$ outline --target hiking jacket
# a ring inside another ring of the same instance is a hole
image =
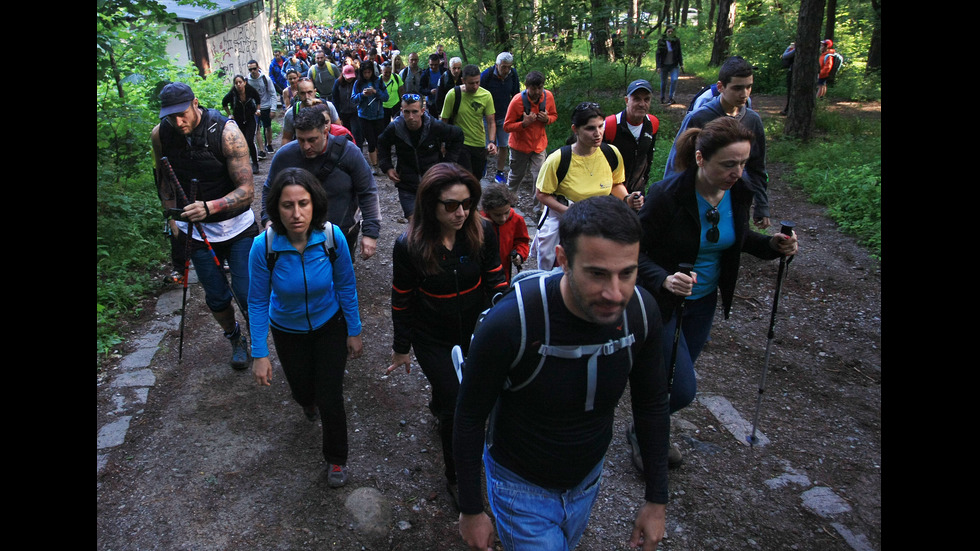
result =
[[[822,80],[829,77],[833,67],[833,56],[836,52],[834,48],[830,48],[820,54],[820,69],[818,78]]]
[[[389,96],[385,85],[379,77],[376,77],[366,84],[362,79],[356,80],[354,84],[351,97],[351,101],[357,108],[358,117],[367,120],[379,120],[384,118],[384,112],[383,103],[388,100]],[[368,87],[372,87],[376,90],[376,94],[372,95],[363,94],[363,90]]]
[[[525,219],[511,208],[508,220],[502,225],[491,222],[496,233],[499,249],[501,264],[503,268],[506,282],[510,284],[513,264],[510,259],[510,254],[515,251],[523,260],[527,260],[529,254],[530,240]],[[489,219],[485,211],[481,211],[481,216]]]
[[[253,357],[267,357],[269,353],[267,338],[270,324],[277,329],[292,333],[308,333],[320,328],[341,309],[347,324],[348,337],[359,335],[361,331],[355,276],[347,243],[342,231],[337,225],[332,225],[337,258],[332,263],[322,244],[327,240],[322,230],[312,231],[303,253],[299,253],[286,236],[272,232],[273,240],[270,248],[278,254],[273,271],[269,272],[266,254],[266,233],[262,232],[254,239],[249,257],[249,290],[248,294],[249,320]]]
[[[746,165],[742,178],[747,183],[754,194],[755,209],[754,213],[756,217],[770,217],[767,187],[768,183],[768,176],[766,170],[766,146],[764,126],[757,112],[745,105],[735,117],[745,127],[752,131],[755,137],[751,144],[750,156]],[[664,178],[669,178],[673,173],[677,139],[689,128],[702,128],[709,122],[721,116],[728,116],[721,105],[721,95],[706,103],[701,109],[688,113],[682,122],[666,162]]]
[[[422,119],[418,144],[414,145],[404,119],[400,116],[396,117],[378,137],[378,165],[380,170],[386,174],[389,169],[395,168],[390,149],[394,146],[398,161],[397,169],[400,181],[395,183],[395,187],[412,193],[416,192],[422,176],[429,167],[441,162],[457,162],[463,145],[463,132],[459,127],[440,122],[426,112]],[[441,147],[445,143],[447,153],[442,157]]]
[[[619,151],[623,159],[626,178],[625,184],[628,192],[640,191],[645,193],[655,149],[655,142],[659,126],[659,121],[655,116],[648,114],[643,118],[640,138],[636,139],[631,132],[624,111],[620,113],[606,117],[603,141],[614,145]],[[608,138],[615,131],[613,139]]]
[[[403,233],[395,242],[392,260],[392,319],[394,330],[393,350],[397,353],[408,353],[413,343],[420,340],[451,345],[459,344],[467,348],[479,313],[489,306],[492,295],[507,288],[500,262],[495,231],[490,227],[493,223],[482,219],[484,241],[480,251],[471,251],[463,230],[457,232],[453,250],[448,250],[441,246],[440,272],[432,275],[424,274],[409,249],[407,233]]]
[[[548,117],[548,122],[546,123],[536,121],[525,128],[522,123],[525,112],[522,98],[525,92],[518,94],[512,98],[506,110],[503,126],[503,131],[509,134],[508,147],[523,153],[543,153],[547,148],[547,126],[555,122],[558,117],[553,94],[547,90],[542,90],[545,97],[545,107]],[[540,102],[530,104],[530,114],[536,114],[540,112]]]
[[[678,38],[668,39],[662,37],[658,40],[655,58],[657,68],[669,70],[676,66],[683,65],[683,61],[680,42]],[[671,42],[670,46],[673,54],[673,62],[669,64],[665,64],[668,53],[667,42]]]
[[[520,82],[518,78],[517,71],[512,67],[507,76],[503,79],[499,78],[495,64],[481,72],[480,79],[480,86],[490,92],[494,102],[494,109],[498,120],[502,120],[506,113],[511,100],[514,96],[520,93]]]
[[[230,108],[233,118],[240,127],[244,129],[248,121],[248,116],[253,119],[252,124],[254,124],[254,117],[261,99],[258,92],[252,87],[246,83],[245,88],[245,95],[246,99],[243,103],[238,95],[237,91],[233,90],[226,94],[222,101],[222,107],[226,110]]]
[[[680,263],[695,263],[701,244],[701,228],[695,186],[697,166],[652,185],[638,214],[643,228],[639,259],[638,283],[655,296],[665,323],[669,321],[681,298],[662,288],[662,284],[667,277],[677,272]],[[741,178],[730,190],[734,224],[735,240],[734,245],[721,254],[719,283],[725,320],[729,317],[740,265],[741,252],[746,252],[763,259],[779,258],[780,254],[769,245],[770,236],[749,230],[749,208],[752,202],[752,191]]]

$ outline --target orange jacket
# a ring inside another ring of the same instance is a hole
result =
[[[553,94],[549,90],[544,90],[546,109],[548,117],[548,124],[536,121],[526,127],[522,125],[524,111],[522,98],[523,93],[515,95],[511,100],[506,113],[504,123],[504,131],[509,134],[508,147],[524,153],[540,153],[546,151],[547,144],[546,126],[555,122],[558,117]],[[530,110],[531,114],[536,114],[540,112],[540,105],[532,102]]]

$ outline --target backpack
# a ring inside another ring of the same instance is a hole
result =
[[[531,110],[531,105],[529,100],[527,96],[527,91],[525,90],[521,92],[521,96],[522,100],[524,113],[530,114]],[[547,95],[546,91],[542,91],[542,96],[541,100],[539,104],[539,112],[547,113],[546,106],[546,101]]]
[[[572,145],[565,145],[560,148],[560,158],[558,166],[556,170],[557,183],[560,184],[564,179],[570,166]],[[612,172],[618,167],[618,159],[609,144],[605,143],[601,143],[600,148],[608,163]]]
[[[454,103],[452,113],[450,117],[447,122],[451,125],[454,124],[455,119],[458,113],[461,103],[461,85],[454,86]]]
[[[272,250],[273,231],[271,225],[265,229],[265,238],[266,260],[267,266],[270,276],[270,288],[271,286],[271,275],[280,253]],[[327,222],[324,231],[326,239],[321,244],[332,265],[336,261],[337,257],[333,227],[333,223]]]
[[[693,111],[694,106],[698,99],[705,93],[710,90],[712,97],[716,97],[720,94],[717,88],[717,83],[715,83],[704,87],[695,94],[689,104],[687,111],[689,112]]]
[[[828,56],[832,58],[832,65],[831,70],[827,78],[830,79],[834,78],[844,63],[844,59],[842,55],[838,53],[834,52],[835,53],[826,53],[822,61],[826,61]]]
[[[557,184],[561,183],[567,174],[570,165],[572,152],[572,145],[564,145],[559,149],[560,153],[559,163],[556,169],[556,174]],[[604,142],[600,144],[600,149],[605,157],[611,171],[615,171],[618,166],[618,159],[609,144]],[[541,229],[550,212],[549,207],[544,207],[541,215],[537,223],[537,228]],[[562,196],[556,196],[560,202],[567,205],[567,200]]]
[[[616,120],[616,115],[611,115],[606,118],[603,140],[612,143],[617,135],[618,123]],[[651,135],[656,136],[659,129],[659,119],[650,114],[645,115],[652,125]],[[609,123],[613,121],[613,125]]]
[[[502,386],[505,391],[518,391],[531,383],[543,367],[549,356],[566,359],[588,358],[589,371],[596,369],[598,356],[612,355],[625,348],[628,352],[630,369],[633,361],[631,347],[637,340],[636,334],[630,330],[629,321],[639,315],[643,329],[642,341],[647,338],[649,331],[647,307],[639,290],[635,289],[636,301],[631,301],[624,311],[622,324],[623,336],[602,344],[550,345],[551,330],[546,291],[546,279],[556,272],[537,270],[516,274],[507,292],[516,292],[520,317],[521,339],[517,354],[508,367],[511,371],[530,353],[541,355],[536,367],[529,377],[522,381],[515,381],[509,375]],[[452,351],[452,357],[460,383],[465,363],[461,349],[457,344]],[[474,329],[475,333],[493,306],[481,312]],[[589,396],[585,405],[586,411],[591,411],[593,404]],[[538,350],[529,349],[529,342],[532,348],[536,343],[540,343]]]

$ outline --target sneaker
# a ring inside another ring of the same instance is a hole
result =
[[[252,174],[255,175],[259,174],[259,167],[257,162],[254,162],[252,165]]]
[[[239,371],[244,370],[247,368],[250,355],[248,349],[245,337],[237,323],[236,328],[233,334],[228,337],[232,345],[232,355],[230,363],[232,368]]]
[[[315,406],[311,405],[312,406],[303,406],[303,411],[307,419],[312,422],[316,420],[317,416],[317,411]]]
[[[260,148],[257,152],[257,157],[260,159],[265,159],[267,155],[265,151],[261,149]]]
[[[275,151],[272,145],[271,144],[266,146],[266,150],[270,153],[272,153]]]
[[[670,99],[669,97],[668,103],[669,105],[673,105],[675,102],[673,97],[671,97]]]
[[[329,487],[334,488],[338,488],[344,486],[348,479],[348,471],[346,466],[331,464],[328,467],[328,473],[327,478]]]
[[[506,178],[503,171],[497,171],[495,178],[495,182],[501,184],[506,183]]]

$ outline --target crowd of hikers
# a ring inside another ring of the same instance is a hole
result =
[[[269,333],[293,397],[309,421],[320,419],[327,485],[343,487],[351,476],[343,384],[347,360],[359,358],[366,347],[391,346],[390,375],[419,366],[432,387],[429,408],[439,429],[448,497],[460,514],[459,532],[471,549],[492,549],[495,534],[505,549],[574,548],[587,525],[612,433],[614,410],[629,383],[633,418],[627,441],[646,484],[630,545],[654,550],[664,536],[668,468],[682,463],[679,447],[669,444],[669,416],[695,399],[695,362],[710,333],[719,297],[725,319],[731,312],[742,252],[783,262],[798,251],[795,232],[762,233],[770,224],[764,127],[750,104],[754,66],[737,55],[725,61],[709,94],[685,116],[664,167],[653,166],[659,120],[649,111],[658,90],[661,103],[673,103],[681,47],[668,26],[657,53],[660,88],[641,78],[626,87],[622,112],[605,114],[597,103],[582,100],[562,122],[542,71],[516,66],[514,56],[502,51],[490,66],[465,65],[438,44],[428,52],[401,52],[387,32],[302,22],[286,25],[277,37],[266,76],[256,60],[248,62],[249,76],[236,75],[220,110],[201,105],[190,86],[176,81],[161,91],[160,124],[152,132],[160,198],[170,214],[174,263],[186,288],[188,267],[193,263],[210,309],[232,346],[231,367],[252,370],[258,385],[267,386],[278,373],[270,360]],[[379,343],[360,323],[356,260],[368,261],[380,246],[392,248],[391,343]],[[407,229],[392,243],[379,243],[381,224],[377,177],[384,175],[396,186]],[[270,158],[259,220],[251,210],[259,159]],[[282,106],[283,141],[276,147],[257,131]],[[549,154],[546,128],[554,123],[568,125],[570,138]],[[493,519],[484,513],[483,478]]]

